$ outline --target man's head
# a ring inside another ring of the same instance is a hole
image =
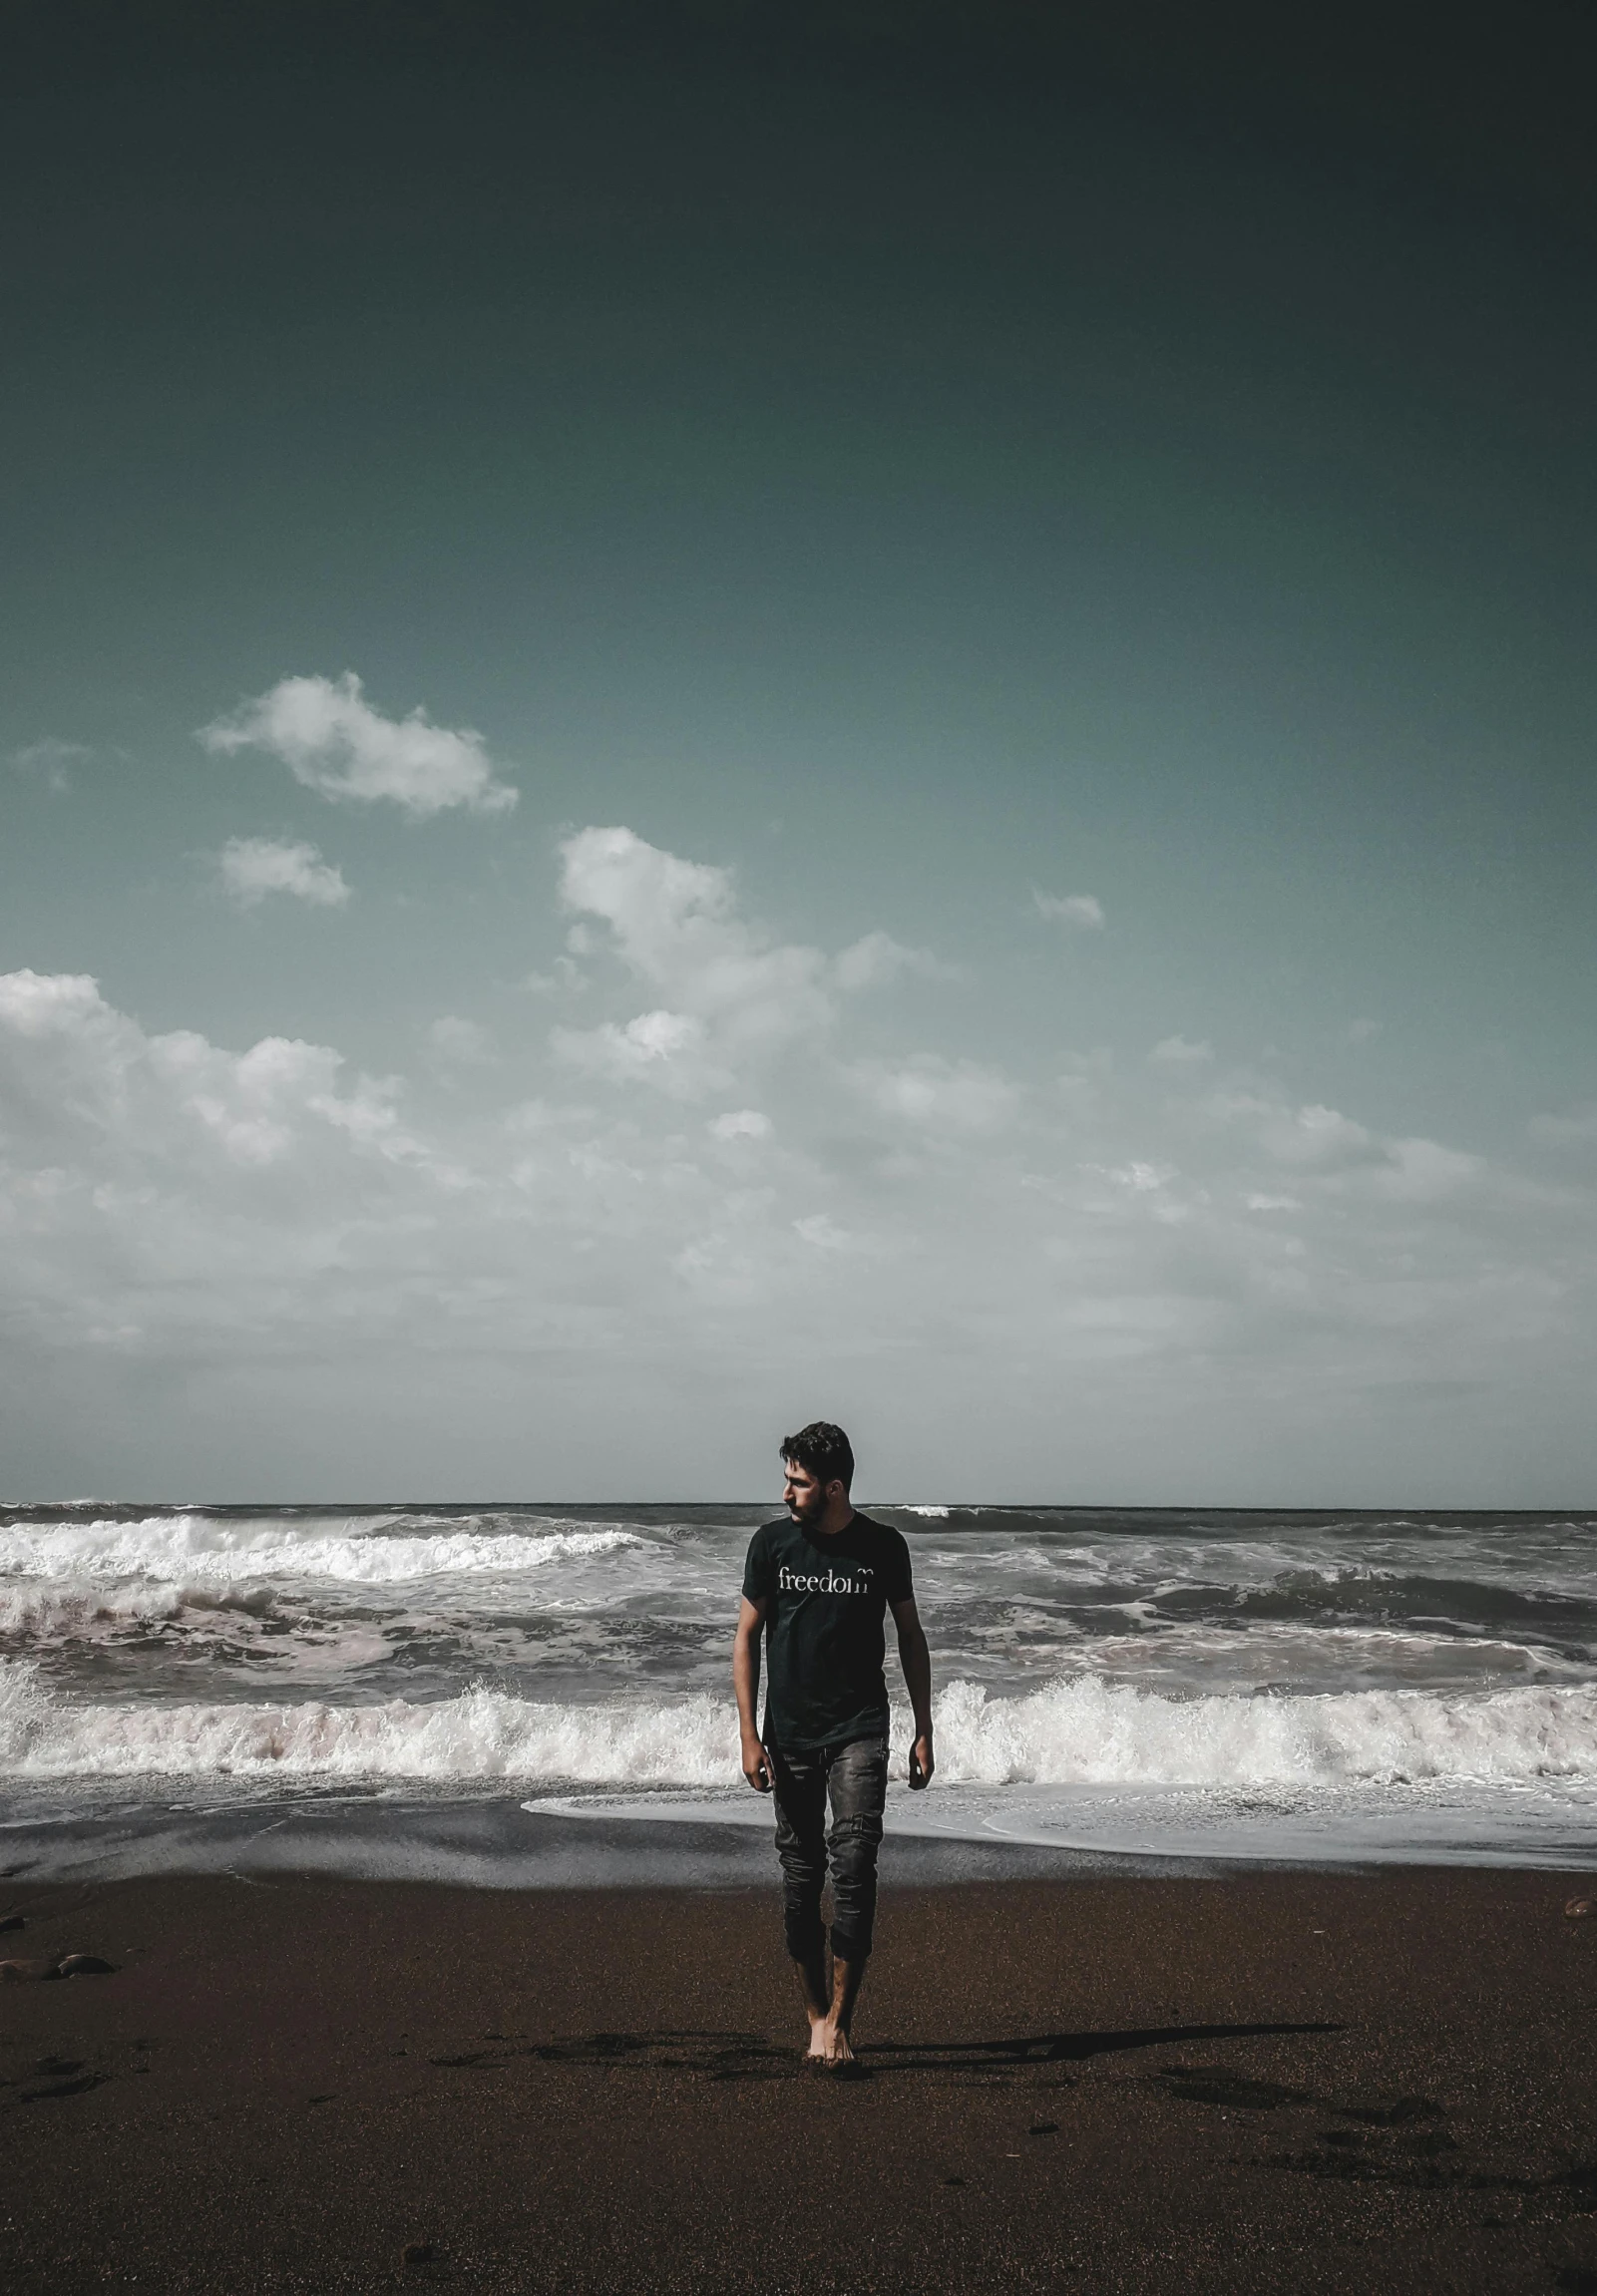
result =
[[[830,1509],[846,1517],[855,1461],[849,1438],[841,1428],[829,1422],[813,1422],[782,1441],[781,1454],[785,1470],[784,1501],[794,1522],[818,1525]]]

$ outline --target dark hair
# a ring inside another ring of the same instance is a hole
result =
[[[841,1480],[847,1490],[851,1485],[855,1467],[854,1455],[848,1436],[841,1427],[829,1422],[817,1421],[784,1438],[779,1451],[783,1460],[803,1467],[816,1477],[823,1487],[834,1479]]]

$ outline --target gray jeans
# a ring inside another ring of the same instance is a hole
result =
[[[877,1853],[882,1836],[888,1760],[887,1738],[871,1736],[828,1748],[789,1752],[773,1748],[776,1845],[784,1876],[784,1921],[787,1949],[792,1958],[808,1961],[818,1957],[826,1939],[819,1908],[829,1860],[834,1906],[831,1940],[834,1955],[850,1962],[863,1961],[871,1950],[877,1891]],[[825,1827],[828,1799],[833,1823]]]

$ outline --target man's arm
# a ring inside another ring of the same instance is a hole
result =
[[[913,1710],[916,1735],[910,1754],[909,1783],[912,1788],[923,1788],[931,1779],[935,1766],[933,1738],[931,1665],[929,1650],[912,1596],[891,1606],[897,1631],[899,1650],[906,1684]]]
[[[769,1604],[764,1597],[752,1602],[746,1595],[741,1601],[733,1652],[733,1682],[739,1716],[742,1771],[750,1785],[762,1792],[769,1791],[774,1783],[774,1772],[769,1755],[759,1736],[757,1721],[757,1699],[760,1667],[760,1641]]]

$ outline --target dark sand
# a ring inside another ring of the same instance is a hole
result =
[[[857,2034],[871,2078],[847,2087],[805,2074],[772,1895],[667,1892],[511,1893],[289,1877],[262,1884],[200,1877],[16,1891],[0,1905],[31,1917],[0,1953],[92,1952],[118,1963],[117,1975],[0,1986],[0,2284],[9,2296],[133,2284],[148,2290],[342,2290],[437,2284],[486,2290],[960,2291],[1597,2290],[1597,1923],[1563,1917],[1577,1880],[1545,1875],[1407,1871],[1373,1876],[1268,1872],[1223,1879],[1099,1878],[890,1891]]]

